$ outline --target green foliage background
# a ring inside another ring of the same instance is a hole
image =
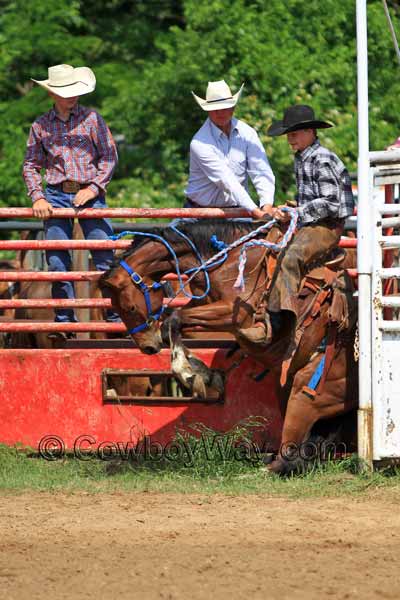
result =
[[[204,96],[207,81],[224,78],[234,91],[245,81],[245,90],[236,114],[258,129],[277,177],[277,197],[280,201],[293,189],[292,159],[284,137],[272,140],[265,135],[272,118],[280,118],[285,107],[295,102],[310,103],[321,117],[334,122],[335,128],[321,134],[322,141],[339,154],[351,170],[356,170],[357,144],[355,23],[355,1],[349,0],[174,0],[56,0],[0,0],[0,204],[6,206],[29,205],[21,175],[26,140],[31,122],[51,106],[45,92],[30,81],[30,77],[45,79],[48,65],[63,63],[92,66],[96,74],[98,83],[95,93],[83,99],[83,104],[96,107],[106,119],[114,134],[120,136],[120,162],[109,192],[109,203],[116,206],[144,206],[181,205],[188,168],[189,141],[205,119],[205,113],[194,103],[190,90]],[[370,126],[371,149],[382,149],[396,138],[400,131],[398,100],[400,96],[400,75],[381,0],[369,0],[368,5],[369,28]],[[391,0],[390,8],[395,27],[400,33],[400,9],[397,0]]]

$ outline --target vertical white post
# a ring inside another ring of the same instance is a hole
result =
[[[368,80],[367,9],[366,0],[357,0],[357,79],[358,101],[358,204],[357,223],[358,255],[357,259],[358,267],[359,309],[359,338],[360,344],[359,367],[359,400],[358,423],[358,454],[372,468],[372,390],[371,361],[371,327],[372,321],[371,296],[372,252],[372,208],[369,197],[370,175],[369,150]]]

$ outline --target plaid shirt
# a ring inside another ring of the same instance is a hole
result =
[[[115,143],[109,130],[104,120],[96,111],[78,105],[73,108],[70,114],[69,119],[65,122],[59,118],[54,108],[40,117],[33,123],[29,135],[23,169],[23,174],[29,195],[33,202],[44,197],[41,174],[41,169],[46,168],[45,179],[48,184],[55,185],[67,180],[89,185],[96,194],[105,193],[106,187],[110,181],[117,162],[117,153]]]
[[[332,152],[320,145],[317,138],[314,143],[301,152],[297,152],[295,156],[295,171],[297,187],[297,192],[298,213],[302,224],[313,223],[326,218],[335,219],[342,219],[353,214],[354,204],[350,176],[340,159]]]

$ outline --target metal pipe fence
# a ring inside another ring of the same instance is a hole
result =
[[[56,209],[52,214],[58,218],[95,218],[99,217],[116,218],[194,218],[235,218],[249,217],[249,213],[241,209],[188,209]],[[132,240],[0,240],[0,250],[5,251],[85,250],[104,249],[127,249],[131,246]],[[123,324],[94,321],[83,323],[61,323],[38,321],[14,321],[0,319],[0,332],[71,332],[112,332],[119,333],[126,330]],[[6,298],[0,300],[0,310],[24,308],[48,309],[61,308],[111,308],[111,300],[107,298],[53,299],[30,299]],[[0,272],[0,282],[14,282],[39,281],[43,282],[66,281],[96,281],[103,273],[99,271],[75,271],[61,272],[9,270]],[[43,223],[35,221],[0,221],[0,230],[26,230],[39,231],[43,229]],[[32,208],[0,208],[0,218],[24,219],[33,217]],[[154,227],[154,223],[117,222],[112,225],[115,231],[134,230],[144,232]],[[357,240],[353,238],[343,238],[340,243],[341,248],[356,248]],[[355,269],[348,269],[349,276],[356,277],[357,273]],[[161,227],[169,226],[162,223]]]

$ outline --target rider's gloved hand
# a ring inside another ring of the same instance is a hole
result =
[[[275,213],[274,218],[279,221],[284,223],[290,221],[291,219],[291,212],[287,211],[287,212],[282,210],[279,208],[277,208]]]
[[[263,207],[255,209],[252,211],[252,215],[253,219],[259,220],[263,220],[267,221],[274,217],[274,214],[276,210],[273,206],[269,205],[264,205]]]
[[[274,218],[280,222],[285,223],[290,221],[297,207],[297,203],[291,200],[287,200],[284,206],[277,207],[275,210]]]

